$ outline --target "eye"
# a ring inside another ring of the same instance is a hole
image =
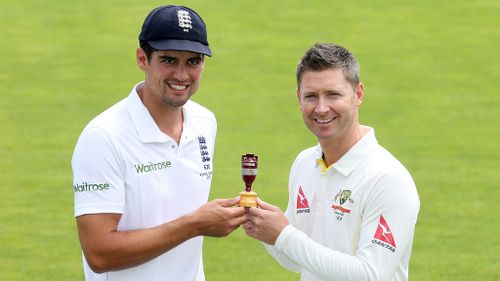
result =
[[[316,95],[312,94],[305,94],[303,97],[304,100],[312,100],[316,98]]]
[[[168,64],[170,65],[175,63],[175,59],[171,57],[162,57],[160,60],[161,63]]]
[[[201,61],[201,59],[199,58],[192,58],[188,60],[188,64],[192,65],[196,65],[200,63]]]
[[[328,97],[333,98],[337,98],[341,96],[341,94],[337,92],[329,92],[328,95]]]

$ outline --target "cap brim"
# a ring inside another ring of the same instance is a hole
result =
[[[196,41],[184,40],[170,39],[168,40],[148,41],[149,45],[155,49],[160,50],[168,50],[183,51],[187,51],[206,55],[210,57],[212,56],[211,50],[208,46]]]

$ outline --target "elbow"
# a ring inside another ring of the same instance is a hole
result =
[[[104,273],[108,271],[106,267],[96,264],[93,264],[89,263],[89,267],[90,267],[92,271],[99,274]]]
[[[88,253],[84,253],[86,261],[91,270],[96,273],[104,273],[113,270],[113,269],[110,263],[104,258],[96,254]]]

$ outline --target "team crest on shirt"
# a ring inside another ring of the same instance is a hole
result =
[[[383,216],[384,215],[380,215],[379,222],[375,233],[372,242],[374,244],[379,245],[385,248],[390,250],[391,252],[395,252],[396,248],[395,240],[391,230],[387,222]]]
[[[210,179],[212,175],[211,165],[210,162],[211,158],[209,153],[208,151],[208,147],[206,143],[206,140],[204,136],[200,135],[199,137],[198,135],[199,148],[201,160],[203,164],[204,172],[199,174],[201,175],[199,176],[206,177],[208,178],[206,179]]]
[[[334,198],[333,203],[331,207],[334,211],[336,218],[338,221],[342,221],[345,214],[350,214],[354,200],[351,198],[352,192],[351,190],[344,189],[346,190],[340,190]]]
[[[299,188],[297,197],[296,212],[297,214],[302,213],[310,213],[310,209],[308,201],[303,191],[301,186],[299,184]]]
[[[201,158],[202,162],[209,162],[211,159],[208,150],[205,137],[200,135],[199,137],[198,135],[199,146]]]

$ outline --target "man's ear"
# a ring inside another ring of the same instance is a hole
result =
[[[297,100],[300,106],[301,103],[301,97],[300,90],[297,86],[296,93]]]
[[[362,83],[360,82],[357,87],[355,94],[355,104],[358,106],[360,106],[362,103],[364,96],[364,87]]]
[[[149,64],[148,59],[146,54],[142,48],[137,48],[136,51],[136,61],[139,68],[144,71],[147,65]]]

